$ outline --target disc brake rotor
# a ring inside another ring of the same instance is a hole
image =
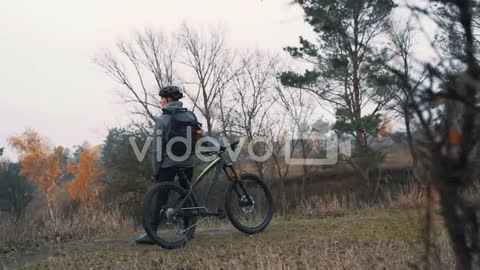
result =
[[[247,213],[252,213],[255,207],[255,202],[251,196],[249,196],[249,197],[251,201],[251,204],[246,196],[247,195],[243,195],[240,199],[239,205],[242,210]]]

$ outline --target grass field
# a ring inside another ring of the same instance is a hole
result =
[[[372,209],[350,210],[335,216],[319,218],[276,217],[265,231],[257,235],[249,236],[240,233],[227,223],[213,223],[200,227],[194,239],[183,249],[171,250],[164,250],[156,246],[137,245],[132,241],[141,231],[125,231],[104,234],[86,239],[43,245],[8,252],[0,256],[0,264],[5,269],[193,269],[397,269],[422,268],[424,250],[420,236],[423,220],[422,210],[418,208],[408,208],[388,209]],[[435,265],[435,269],[452,269],[453,258],[439,217],[435,217],[434,236],[436,247],[430,263]]]

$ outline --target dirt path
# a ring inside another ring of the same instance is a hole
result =
[[[98,238],[89,240],[82,240],[70,241],[63,243],[47,245],[36,247],[25,248],[21,250],[8,252],[7,254],[0,254],[0,268],[4,270],[16,269],[27,264],[34,267],[34,269],[46,269],[51,268],[51,264],[52,258],[61,257],[72,259],[83,257],[87,257],[104,252],[129,252],[133,251],[138,252],[147,252],[151,250],[157,250],[161,247],[149,245],[139,245],[135,243],[134,239],[143,232],[139,232],[118,234]],[[236,234],[240,234],[232,228],[220,228],[198,229],[196,233],[196,237],[208,237],[219,238]]]
[[[156,246],[135,244],[133,239],[143,232],[126,232],[122,234],[106,235],[90,240],[79,240],[53,245],[10,252],[0,256],[0,269],[83,269],[87,270],[98,269],[182,269],[293,269],[405,269],[406,263],[416,265],[421,249],[418,245],[418,233],[422,224],[418,219],[422,216],[417,209],[373,209],[346,213],[341,216],[318,218],[275,218],[264,232],[251,236],[240,233],[230,225],[223,225],[198,229],[193,240],[182,249],[166,250]],[[443,242],[438,243],[440,247],[448,247],[448,238]],[[451,257],[448,252],[441,256],[446,259]]]

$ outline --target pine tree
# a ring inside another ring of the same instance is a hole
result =
[[[391,99],[391,86],[393,79],[390,73],[383,69],[382,63],[386,62],[387,54],[385,49],[379,47],[379,38],[389,29],[389,16],[395,5],[392,0],[298,0],[305,13],[305,21],[312,27],[318,38],[316,44],[300,36],[300,47],[286,47],[292,57],[304,60],[315,65],[312,69],[307,69],[302,75],[292,71],[281,73],[282,84],[303,89],[316,95],[335,109],[337,121],[332,129],[341,134],[351,134],[356,140],[356,159],[348,159],[349,163],[357,170],[363,179],[369,183],[369,167],[378,163],[381,156],[369,147],[369,137],[375,136],[382,124],[381,110]]]

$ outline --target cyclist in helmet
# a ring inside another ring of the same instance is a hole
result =
[[[191,180],[193,172],[193,155],[190,155],[186,158],[180,161],[173,159],[165,149],[167,142],[167,133],[171,131],[171,119],[173,111],[186,111],[183,107],[183,103],[179,100],[184,96],[181,88],[176,86],[167,86],[162,88],[159,92],[161,99],[161,107],[163,108],[163,112],[156,120],[155,130],[152,147],[152,153],[153,169],[155,181],[159,182],[168,181],[172,182],[177,174],[180,167],[185,174],[189,182]],[[136,243],[154,244],[148,235],[144,234],[136,239]],[[183,115],[184,118],[192,117],[193,113]],[[168,199],[168,194],[163,198],[159,198],[160,201]],[[192,121],[196,121],[196,117],[195,119],[189,119]],[[161,201],[158,205],[162,205]]]

